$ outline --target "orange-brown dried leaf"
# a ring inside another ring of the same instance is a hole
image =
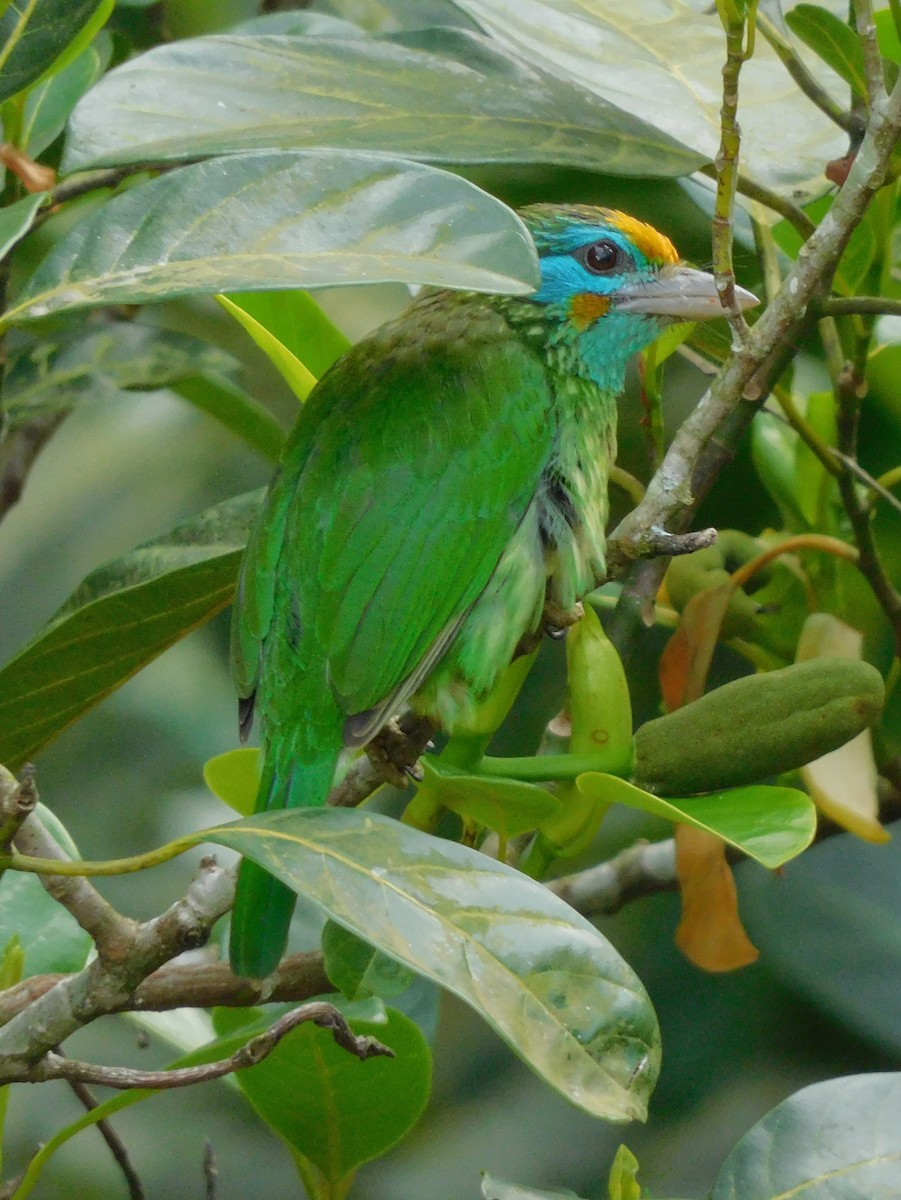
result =
[[[703,694],[713,655],[734,589],[730,582],[696,593],[685,605],[678,628],[668,642],[661,657],[659,669],[662,694],[667,711],[672,711],[699,698]]]
[[[726,972],[748,965],[758,959],[758,951],[749,940],[738,913],[737,892],[732,871],[726,859],[724,842],[715,835],[680,824],[675,833],[678,873],[682,895],[682,917],[676,936],[676,944],[695,965],[711,972]]]

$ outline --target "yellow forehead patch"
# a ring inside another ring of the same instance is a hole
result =
[[[614,223],[638,248],[649,260],[674,265],[680,261],[680,256],[670,240],[653,227],[627,214],[618,211],[610,214]]]
[[[606,297],[595,293],[588,292],[575,294],[570,303],[570,314],[572,322],[581,330],[585,330],[595,321],[606,314],[610,307],[610,300]]]

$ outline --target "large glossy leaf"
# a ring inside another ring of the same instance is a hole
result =
[[[182,168],[117,196],[78,224],[40,265],[6,315],[5,321],[29,320],[62,310],[114,303],[142,303],[195,293],[392,281],[413,282],[486,291],[528,293],[539,281],[536,252],[523,223],[505,206],[465,180],[432,167],[368,153],[324,151],[262,152],[216,159]]]
[[[237,366],[237,361],[226,352],[189,335],[131,322],[113,321],[89,331],[81,329],[64,337],[56,346],[48,339],[16,359],[7,377],[4,393],[4,407],[9,418],[14,421],[32,416],[36,412],[65,411],[83,399],[96,400],[112,396],[122,389],[150,389],[161,388],[204,372],[225,372]]]
[[[725,49],[722,27],[715,6],[691,5],[680,0],[634,0],[626,6],[619,0],[457,0],[460,8],[478,20],[482,27],[524,52],[533,62],[549,68],[651,124],[708,158],[714,157],[720,140],[719,117]],[[791,191],[796,202],[806,189],[825,191],[824,164],[846,152],[844,135],[801,94],[770,47],[758,37],[753,58],[742,69],[739,91],[741,114],[743,168],[752,177],[782,191]],[[814,72],[843,99],[844,87],[817,59],[811,57]]]
[[[710,1200],[786,1200],[789,1196],[812,1200],[871,1200],[898,1195],[901,1171],[901,1073],[873,1073],[829,1080],[804,1088],[779,1105],[748,1132],[726,1159]]]
[[[24,975],[73,972],[84,966],[92,946],[92,939],[78,925],[72,915],[47,893],[36,875],[15,871],[6,871],[0,880],[0,947],[6,946],[13,936],[17,936],[24,953]],[[66,829],[52,813],[39,804],[38,812],[41,820],[60,845],[75,859],[80,856]]]
[[[414,1021],[390,1008],[386,1024],[350,1020],[355,1034],[373,1036],[395,1051],[395,1057],[374,1057],[362,1063],[334,1042],[331,1033],[306,1022],[286,1036],[263,1062],[237,1075],[237,1083],[261,1117],[326,1178],[335,1197],[345,1194],[341,1189],[360,1165],[387,1152],[419,1119],[427,1102],[431,1081],[431,1057],[428,1045]],[[216,1014],[216,1027],[224,1033],[223,1018],[232,1025],[237,1014],[223,1010]]]
[[[0,18],[0,101],[12,96],[40,77],[72,44],[81,33],[88,29],[96,16],[112,9],[111,0],[11,0]]]
[[[767,867],[774,869],[802,852],[811,843],[816,827],[815,808],[804,792],[792,788],[755,785],[684,798],[661,798],[615,776],[591,772],[579,776],[576,783],[580,791],[604,804],[621,803],[703,831],[713,833]]]
[[[782,878],[747,868],[740,873],[741,904],[748,928],[769,966],[783,982],[811,1004],[887,1054],[901,1057],[901,1007],[897,1002],[901,965],[901,835],[901,826],[895,824],[893,842],[877,847],[848,836],[836,837],[812,849],[787,868]]]
[[[323,809],[273,813],[203,832],[204,838],[230,847],[251,858],[322,907],[338,923],[470,1003],[545,1080],[585,1111],[613,1120],[642,1118],[659,1069],[659,1035],[652,1007],[638,978],[591,924],[534,881],[474,850],[429,836],[386,817],[354,811]]]
[[[52,75],[29,91],[23,116],[21,143],[31,157],[37,157],[61,133],[74,106],[102,74],[108,63],[112,50],[112,42],[108,34],[102,32],[99,37],[64,69]]]
[[[668,175],[689,173],[705,159],[658,130],[656,121],[646,124],[583,87],[529,64],[497,42],[461,30],[435,29],[387,38],[211,37],[154,49],[111,72],[80,104],[74,113],[64,167],[67,172],[101,164],[189,158],[266,147],[334,146],[373,149],[436,162],[548,162],[618,173]]]
[[[242,549],[263,495],[261,491],[234,498],[89,574],[53,620],[22,653],[0,671],[0,761],[14,769],[175,641],[222,609],[231,599]]]

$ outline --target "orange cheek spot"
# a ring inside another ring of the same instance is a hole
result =
[[[586,330],[589,326],[608,312],[610,307],[610,302],[608,298],[591,292],[576,294],[572,299],[570,309],[571,318],[574,324],[582,331]]]

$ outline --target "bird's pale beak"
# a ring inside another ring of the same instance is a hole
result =
[[[724,313],[712,274],[682,265],[663,267],[656,279],[632,283],[618,290],[613,297],[615,308],[622,311],[659,315],[685,320],[703,320],[722,316]],[[758,298],[748,291],[735,285],[735,298],[741,309],[746,309],[760,304]]]

